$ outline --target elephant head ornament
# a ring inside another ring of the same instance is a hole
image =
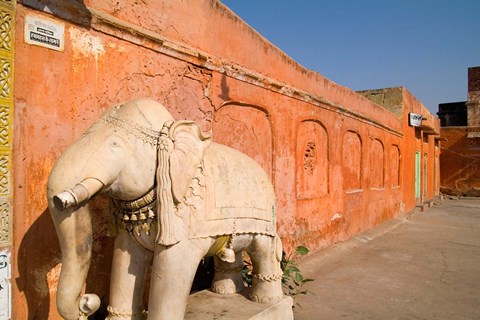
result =
[[[214,255],[217,272],[211,289],[219,293],[239,292],[243,287],[240,274],[231,272],[242,265],[241,251],[246,249],[252,259],[255,273],[250,298],[257,302],[272,303],[282,298],[280,261],[281,255],[281,242],[275,231],[275,203],[273,189],[268,177],[258,164],[244,154],[211,141],[210,137],[193,121],[175,121],[163,105],[149,99],[138,99],[112,106],[82,137],[64,151],[55,164],[50,175],[47,188],[49,208],[55,225],[62,251],[62,267],[57,292],[57,309],[65,319],[78,319],[93,313],[98,308],[99,300],[95,294],[82,294],[91,259],[92,233],[89,200],[98,193],[104,193],[112,199],[114,217],[119,229],[113,256],[109,304],[109,319],[141,319],[147,317],[143,304],[143,292],[148,266],[152,265],[147,319],[182,319],[185,311],[186,298],[198,263],[205,255]]]

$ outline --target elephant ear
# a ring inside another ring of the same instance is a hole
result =
[[[191,121],[179,121],[174,123],[170,131],[170,135],[171,139],[174,143],[174,148],[170,156],[170,174],[172,181],[172,191],[174,200],[178,203],[183,201],[183,198],[187,192],[196,173],[198,167],[203,160],[204,152],[211,143],[211,137],[207,134],[203,133],[199,125]]]
[[[157,191],[158,233],[155,242],[159,244],[167,246],[175,244],[186,237],[186,227],[183,218],[178,215],[175,204],[181,202],[186,194],[195,175],[198,167],[203,159],[204,152],[212,140],[210,137],[202,132],[199,126],[195,122],[187,121],[179,121],[173,123],[170,121],[165,123],[160,135],[158,152],[157,183]]]

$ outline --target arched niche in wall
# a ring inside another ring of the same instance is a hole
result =
[[[372,188],[384,188],[384,183],[385,161],[384,146],[382,142],[378,139],[373,139],[371,142],[371,149],[369,154],[370,158],[370,179]]]
[[[347,131],[343,137],[342,150],[342,161],[343,183],[343,187],[345,191],[357,189],[361,189],[362,187],[361,179],[362,167],[362,141],[358,133],[353,131]]]
[[[296,139],[296,187],[298,199],[308,199],[317,198],[325,195],[329,193],[328,150],[328,138],[327,131],[320,122],[312,120],[308,120],[300,123],[298,127]]]
[[[396,145],[392,145],[390,151],[390,175],[391,187],[396,187],[400,186],[400,180],[401,156],[399,147]]]
[[[232,101],[227,101],[215,113],[212,125],[212,131],[213,141],[219,143],[229,146],[242,152],[248,155],[258,162],[271,178],[272,176],[272,145],[273,141],[271,124],[269,120],[268,112],[264,108],[254,105]]]

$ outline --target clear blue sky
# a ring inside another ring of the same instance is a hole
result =
[[[371,89],[400,86],[404,86],[434,113],[438,112],[438,103],[462,101],[467,100],[467,67],[480,66],[480,0],[287,0],[220,0],[257,31],[295,60],[307,68],[316,71],[337,83],[355,90]]]

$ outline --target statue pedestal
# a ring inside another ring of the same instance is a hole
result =
[[[238,294],[224,295],[217,294],[208,290],[204,290],[189,296],[188,303],[184,319],[187,320],[275,320],[293,320],[292,297],[285,296],[279,303],[272,305],[268,305],[256,303],[251,301],[244,296],[248,291],[246,290]]]

